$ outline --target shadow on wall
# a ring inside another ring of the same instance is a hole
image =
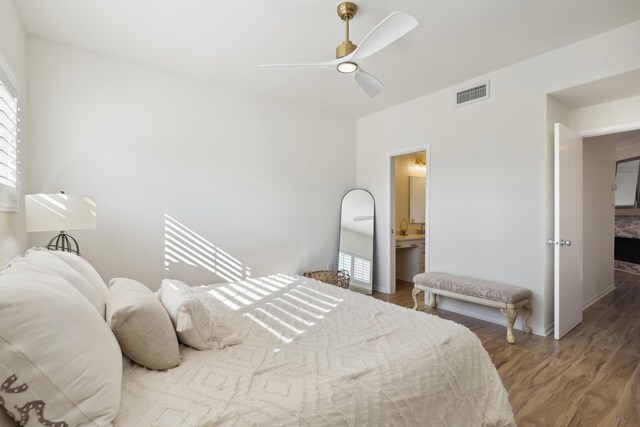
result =
[[[251,277],[251,269],[239,260],[213,244],[169,215],[165,214],[164,255],[165,271],[171,271],[171,264],[184,263],[190,266],[203,268],[230,282],[240,281]]]

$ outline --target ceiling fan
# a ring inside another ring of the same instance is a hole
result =
[[[342,74],[352,74],[355,80],[369,96],[374,97],[384,89],[383,84],[370,74],[366,72],[360,67],[359,62],[389,45],[403,36],[418,26],[418,21],[408,14],[396,11],[390,14],[368,33],[357,46],[349,40],[349,23],[355,16],[358,9],[356,4],[349,2],[343,2],[338,5],[337,12],[340,18],[345,22],[346,30],[346,40],[336,48],[336,59],[324,62],[300,64],[278,64],[260,65],[260,67],[273,67],[295,69],[316,68],[335,69]]]

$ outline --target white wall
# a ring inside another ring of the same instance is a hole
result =
[[[636,157],[640,157],[640,135],[635,132],[627,134],[624,139],[624,145],[616,149],[616,160],[623,160],[632,158]],[[640,111],[637,116],[640,117]]]
[[[614,192],[612,186],[615,182],[616,154],[616,135],[607,135],[590,138],[585,138],[583,144],[583,203],[584,207],[583,218],[583,303],[585,307],[590,305],[614,288],[614,237],[615,221]]]
[[[371,256],[372,238],[371,236],[353,231],[346,228],[343,228],[341,232],[341,240],[342,238],[341,246],[342,250],[346,251],[352,254],[358,255],[362,258],[369,260]]]
[[[624,126],[635,123],[637,128],[640,128],[640,96],[636,96],[614,101],[595,105],[577,109],[571,111],[568,125],[573,129],[581,133],[589,132],[593,130],[597,130],[599,134],[603,134],[620,131],[620,126]]]
[[[253,277],[277,272],[300,273],[307,269],[323,269],[337,258],[340,206],[342,195],[355,184],[355,121],[310,109],[193,80],[37,39],[29,39],[30,126],[31,148],[29,187],[30,192],[66,192],[94,195],[98,205],[98,230],[71,232],[79,241],[84,257],[94,264],[106,280],[118,276],[133,277],[156,289],[163,277],[174,277],[196,285],[244,277],[249,270]],[[166,229],[189,235],[182,259],[175,255],[176,262],[165,259],[165,234],[174,235]],[[31,243],[44,243],[53,233],[33,233]],[[184,258],[196,264],[189,267]],[[215,273],[198,264],[208,265]]]
[[[376,289],[389,290],[390,227],[389,214],[389,179],[386,174],[390,153],[420,144],[431,143],[430,224],[430,267],[432,271],[446,271],[515,284],[531,289],[534,293],[532,324],[535,333],[543,334],[553,321],[547,297],[551,267],[546,256],[551,249],[544,244],[553,231],[547,220],[551,209],[548,184],[553,164],[549,161],[552,142],[547,131],[547,94],[561,89],[640,68],[640,50],[636,47],[640,34],[640,21],[620,28],[432,94],[360,119],[357,124],[357,145],[358,185],[371,191],[377,202]],[[454,107],[454,97],[457,90],[487,79],[491,79],[491,96],[489,100],[458,108]],[[456,303],[458,307],[476,311],[475,315],[502,322],[494,311]]]
[[[616,160],[623,160],[636,157],[640,157],[640,141],[639,143],[623,147],[616,150]]]
[[[21,163],[19,182],[21,197],[24,193],[24,185],[27,174],[27,136],[26,121],[27,101],[26,56],[27,52],[26,43],[26,36],[16,8],[12,0],[0,0],[0,57],[0,62],[6,62],[17,81],[19,96],[21,127],[22,131],[20,135],[21,144],[19,148],[21,152],[20,159]],[[27,244],[27,238],[24,228],[23,216],[20,212],[16,213],[0,212],[0,259],[10,259],[16,255],[23,253]],[[22,201],[19,208],[22,212]]]

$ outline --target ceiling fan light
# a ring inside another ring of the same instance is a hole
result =
[[[357,71],[358,67],[357,63],[351,62],[343,62],[337,65],[337,69],[340,73],[349,74],[354,72]]]

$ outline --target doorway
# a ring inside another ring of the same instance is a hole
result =
[[[413,286],[413,275],[429,270],[429,211],[430,157],[429,146],[424,146],[393,153],[389,155],[390,219],[391,239],[390,237],[389,290],[391,294],[396,293],[398,287],[405,288]]]
[[[640,162],[631,162],[635,167],[633,178],[632,200],[628,213],[616,208],[618,196],[617,186],[621,186],[619,162],[628,158],[630,153],[637,157],[640,150],[640,131],[634,130],[612,133],[585,131],[578,134],[561,125],[555,124],[555,201],[554,238],[548,242],[554,246],[554,337],[559,340],[582,321],[582,312],[587,308],[615,289],[614,280],[614,264],[619,267],[619,247],[622,243],[636,245],[630,252],[631,257],[640,261],[636,255],[640,248],[640,212],[634,210],[638,205],[638,182]],[[629,230],[629,224],[637,224],[638,230]],[[637,235],[621,237],[621,233],[636,233]],[[629,221],[634,215],[636,220]]]

